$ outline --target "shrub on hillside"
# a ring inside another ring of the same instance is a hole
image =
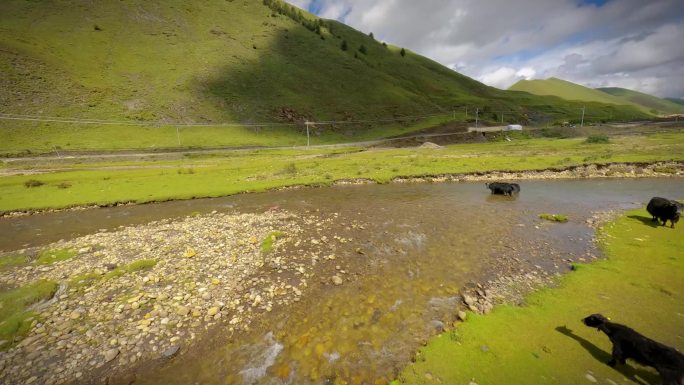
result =
[[[596,134],[598,135],[591,135],[586,138],[585,143],[596,144],[609,143],[609,137],[606,135],[600,134]]]
[[[38,187],[44,185],[44,182],[38,180],[32,179],[31,179],[24,182],[25,187],[30,188],[34,187]]]

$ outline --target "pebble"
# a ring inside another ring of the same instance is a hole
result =
[[[190,310],[188,307],[184,306],[179,306],[176,311],[176,315],[177,314],[181,316],[185,316],[189,314]]]
[[[331,279],[332,283],[336,285],[341,285],[343,283],[343,279],[337,275],[333,275]]]
[[[116,348],[105,351],[104,355],[104,362],[108,362],[111,361],[118,356],[119,352],[119,349]]]
[[[208,316],[212,316],[216,315],[219,311],[219,307],[212,307],[208,309],[207,314]]]

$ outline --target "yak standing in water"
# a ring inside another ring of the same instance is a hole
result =
[[[490,189],[492,194],[512,196],[513,193],[520,193],[520,188],[519,184],[515,183],[497,182],[493,182],[491,183],[485,183],[485,186]]]
[[[678,202],[660,197],[653,197],[649,202],[647,206],[647,210],[652,216],[654,221],[658,220],[663,222],[663,226],[666,226],[668,219],[671,223],[671,228],[674,228],[674,224],[677,223],[680,217],[682,209],[682,205]]]

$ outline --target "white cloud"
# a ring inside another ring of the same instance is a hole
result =
[[[576,0],[489,0],[485,2],[474,0],[434,0],[426,1],[404,0],[316,0],[322,17],[339,19],[365,33],[372,32],[378,39],[413,50],[490,85],[502,87],[524,78],[555,76],[588,85],[626,86],[661,96],[684,97],[684,28],[684,8],[679,0],[612,0],[600,7],[592,5],[578,6]],[[309,5],[312,0],[294,0],[293,4]]]

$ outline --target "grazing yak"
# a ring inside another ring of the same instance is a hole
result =
[[[654,367],[663,380],[663,385],[684,385],[684,356],[675,349],[645,337],[634,330],[624,325],[611,322],[601,314],[592,314],[582,320],[584,324],[590,327],[594,327],[603,332],[608,336],[613,345],[612,350],[612,357],[607,365],[625,364],[627,359],[632,359],[639,364]]]
[[[665,227],[668,220],[671,222],[671,228],[674,228],[674,224],[677,223],[680,217],[683,205],[678,202],[660,197],[653,197],[649,202],[647,206],[647,210],[652,216],[654,221],[661,220]]]
[[[485,183],[485,186],[490,189],[492,194],[502,195],[506,195],[510,196],[514,193],[520,193],[520,188],[519,184],[515,183],[497,182],[493,182],[491,183]]]

